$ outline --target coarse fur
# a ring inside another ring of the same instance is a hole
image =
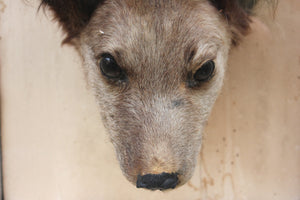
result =
[[[66,33],[65,43],[72,43],[78,50],[82,56],[88,84],[92,87],[99,105],[102,118],[115,149],[123,173],[129,181],[135,184],[138,176],[149,174],[174,173],[178,174],[179,185],[186,183],[192,176],[200,149],[202,132],[209,114],[222,86],[230,48],[238,43],[242,36],[248,33],[251,21],[250,16],[258,0],[191,0],[187,1],[177,0],[43,0],[41,5],[50,7]],[[99,61],[104,54],[111,54],[126,75],[126,81],[113,81],[104,76],[98,66]],[[208,60],[213,60],[215,64],[214,76],[208,81],[192,87],[188,84],[194,73]]]

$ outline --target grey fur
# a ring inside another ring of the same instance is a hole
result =
[[[166,173],[178,173],[181,186],[192,177],[201,145],[202,131],[214,103],[222,86],[229,50],[237,35],[245,33],[249,23],[248,16],[239,9],[233,16],[227,11],[237,9],[226,7],[226,15],[231,17],[231,22],[209,0],[192,0],[188,1],[170,0],[161,1],[157,0],[109,0],[101,1],[101,5],[95,10],[87,24],[80,25],[80,31],[75,30],[76,35],[70,33],[69,38],[81,54],[84,62],[84,69],[88,83],[93,90],[100,108],[102,118],[115,149],[122,170],[127,179],[135,185],[138,175]],[[116,61],[126,73],[128,81],[113,83],[109,81],[100,72],[98,64],[102,53],[109,53],[115,57]],[[214,60],[216,69],[214,77],[208,82],[204,82],[198,88],[190,88],[187,84],[188,74],[194,73],[206,60]],[[252,8],[255,1],[247,1],[243,6],[246,10]],[[69,17],[64,18],[56,12],[61,23],[68,23]],[[239,20],[233,17],[244,17],[240,24],[235,23]],[[55,12],[55,6],[51,7]]]

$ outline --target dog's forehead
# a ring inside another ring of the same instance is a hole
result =
[[[218,13],[206,0],[176,1],[159,1],[145,0],[141,1],[133,0],[111,0],[99,8],[93,16],[85,34],[96,56],[105,53],[109,53],[116,56],[124,66],[134,66],[135,71],[141,69],[143,65],[151,65],[152,67],[142,69],[152,70],[156,65],[159,69],[162,62],[166,71],[168,67],[183,66],[188,60],[192,54],[196,54],[200,44],[206,47],[198,54],[211,54],[221,42],[221,32],[216,25],[219,19]],[[135,67],[138,64],[140,68]]]

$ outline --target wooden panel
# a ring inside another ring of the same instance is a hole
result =
[[[223,91],[216,104],[205,132],[203,147],[198,166],[192,179],[188,184],[173,191],[163,193],[159,191],[153,192],[137,189],[126,181],[120,170],[111,144],[103,129],[94,99],[86,86],[81,68],[81,61],[73,48],[59,45],[63,36],[49,15],[45,16],[43,12],[37,13],[38,3],[29,1],[7,0],[0,0],[1,104],[4,180],[5,200],[56,200],[141,199],[164,199],[215,200],[236,199],[241,200],[300,199],[300,45],[300,29],[299,25],[300,13],[300,2],[296,0],[287,0],[279,4],[276,20],[270,31],[257,21],[253,25],[254,30],[239,47],[231,52],[228,71]]]

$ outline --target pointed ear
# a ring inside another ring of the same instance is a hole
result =
[[[63,29],[67,34],[67,36],[64,40],[63,43],[69,43],[73,38],[77,36],[86,25],[89,21],[92,15],[98,6],[104,2],[104,0],[42,0],[41,5],[41,6],[48,7],[54,12],[55,16],[55,17],[59,22]]]
[[[238,44],[239,40],[240,40],[241,36],[245,35],[249,32],[250,28],[251,19],[250,18],[253,9],[258,2],[260,0],[210,0],[211,3],[222,13],[224,17],[227,21],[231,29],[232,35],[232,41],[233,45],[234,45]]]

